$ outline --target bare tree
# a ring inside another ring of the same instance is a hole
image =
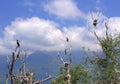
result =
[[[9,57],[7,57],[8,66],[8,70],[9,72],[10,73],[6,74],[6,84],[10,83],[8,82],[9,78],[10,80],[10,82],[12,84],[40,84],[46,81],[51,79],[53,77],[50,75],[44,79],[39,81],[35,81],[34,78],[34,73],[32,72],[27,71],[26,69],[25,60],[27,55],[26,51],[22,50],[20,47],[20,43],[17,39],[16,45],[17,44],[15,49],[12,53],[12,56],[11,61]],[[14,69],[15,65],[14,67],[16,61],[19,61],[21,65],[21,68],[20,66],[19,70],[17,74],[14,73],[15,67]]]
[[[72,51],[70,41],[68,37],[66,37],[66,41],[67,45],[64,51],[64,54],[68,56],[69,57],[68,61],[64,61],[60,53],[58,53],[58,56],[62,63],[64,64],[65,74],[64,78],[65,84],[71,84],[71,78],[70,71],[70,67],[72,60],[71,55],[72,57]]]

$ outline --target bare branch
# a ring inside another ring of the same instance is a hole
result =
[[[39,84],[51,79],[52,77],[50,74],[48,77],[42,80],[34,82],[33,84]]]

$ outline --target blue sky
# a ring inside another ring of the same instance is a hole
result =
[[[91,11],[93,15],[96,18],[100,18],[100,24],[99,24],[97,29],[95,29],[97,33],[101,35],[104,30],[99,28],[105,26],[102,24],[103,20],[108,22],[108,18],[109,19],[109,23],[112,31],[115,27],[120,27],[119,23],[120,21],[120,15],[119,6],[120,0],[2,0],[0,4],[0,52],[1,54],[5,54],[5,50],[9,52],[14,48],[15,44],[15,40],[17,39],[21,40],[22,45],[23,44],[24,48],[31,52],[32,51],[44,50],[51,51],[60,50],[64,48],[65,47],[63,38],[66,36],[70,37],[72,45],[73,45],[73,49],[79,49],[79,48],[84,46],[88,48],[89,47],[90,47],[94,50],[96,47],[91,46],[97,42],[94,42],[95,38],[87,31],[88,27],[88,26],[93,27],[92,24]],[[99,17],[98,16],[98,11],[101,11]],[[98,48],[99,50],[99,47],[97,44]],[[119,28],[118,31],[120,30]]]
[[[44,11],[43,7],[43,3],[49,2],[53,0],[19,0],[21,1],[15,0],[3,0],[2,2],[1,0],[0,7],[0,24],[2,27],[0,28],[2,28],[11,23],[15,18],[19,17],[26,18],[35,16],[40,17],[45,19],[49,19],[57,21],[56,20],[56,18],[52,18],[56,16],[51,15]],[[101,10],[104,14],[105,15],[109,17],[114,16],[120,16],[119,6],[120,0],[109,0],[111,1],[105,0],[101,0],[99,1],[101,2],[97,3],[96,4],[97,0],[73,0],[77,5],[79,9],[86,13],[88,13],[88,12],[93,10],[97,11],[96,9],[97,5],[99,7],[100,5]],[[59,20],[57,18],[58,22],[62,21],[59,19]]]

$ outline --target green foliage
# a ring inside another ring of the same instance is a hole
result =
[[[65,84],[64,79],[64,75],[65,71],[64,71],[63,67],[60,67],[60,73],[56,78],[56,79],[51,81],[51,84]]]
[[[119,72],[120,68],[119,66],[120,62],[119,64],[120,50],[120,34],[116,34],[116,35],[111,34],[108,30],[109,29],[106,23],[105,24],[106,29],[105,34],[105,36],[103,37],[99,37],[96,32],[93,32],[98,41],[100,46],[101,46],[102,50],[102,55],[98,54],[99,53],[93,52],[93,53],[96,58],[89,58],[89,56],[85,59],[88,59],[90,64],[89,63],[88,67],[93,66],[92,70],[89,69],[91,68],[87,68],[87,70],[83,64],[83,66],[79,65],[74,65],[76,66],[71,67],[70,71],[71,77],[71,84],[93,84],[91,83],[96,84],[120,84],[120,70]],[[55,80],[52,81],[51,84],[65,84],[64,79],[65,73],[64,69],[61,68],[60,71],[60,73]],[[92,75],[92,76],[89,74],[90,72]]]
[[[104,84],[113,83],[111,82],[116,83],[114,82],[117,78],[118,79],[117,73],[116,70],[118,66],[118,58],[120,55],[120,40],[119,35],[117,36],[112,36],[111,33],[108,32],[108,28],[106,24],[106,35],[103,37],[102,38],[97,35],[95,31],[94,34],[99,42],[102,49],[104,55],[103,57],[98,55],[97,53],[96,57],[95,62],[94,61],[95,65],[99,66],[96,68],[97,72],[101,73],[100,74],[100,76],[99,74],[97,80],[102,80],[98,82],[102,84]]]
[[[86,84],[90,84],[90,81],[91,75],[90,75],[85,67],[80,65],[77,65],[72,68],[71,69],[71,77],[72,75],[71,79],[71,83],[74,84],[80,84],[78,83]]]
[[[86,84],[90,84],[90,80],[91,76],[88,72],[87,69],[80,65],[76,65],[74,66],[70,69],[71,79],[71,84],[80,84],[78,83]],[[64,69],[62,68],[60,69],[60,73],[56,78],[56,79],[51,81],[51,84],[65,84],[64,79]]]

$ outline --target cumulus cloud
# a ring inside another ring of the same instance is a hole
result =
[[[14,49],[16,45],[16,41],[17,39],[21,41],[20,42],[22,46],[21,48],[25,49],[26,50],[31,52],[38,51],[58,51],[64,49],[65,45],[65,37],[68,36],[71,41],[72,46],[73,50],[77,50],[83,47],[88,48],[92,49],[90,50],[95,50],[100,49],[100,46],[98,45],[98,41],[96,40],[94,35],[88,31],[88,28],[84,26],[83,27],[79,26],[75,26],[59,28],[60,26],[61,25],[57,23],[52,21],[43,19],[37,17],[34,17],[30,18],[22,19],[24,18],[18,18],[9,25],[4,28],[4,34],[2,38],[0,38],[0,52],[1,54],[5,54],[9,53]],[[113,33],[113,30],[120,31],[119,26],[120,28],[119,20],[120,22],[120,17],[112,17],[110,18],[109,19],[108,25],[109,27],[111,32]],[[103,36],[105,31],[105,27],[104,24],[102,26],[98,25],[98,27],[94,28],[93,28],[97,33],[98,35],[102,37]]]
[[[91,29],[95,30],[99,35],[99,36],[103,37],[105,35],[105,31],[106,27],[105,29],[105,24],[106,22],[109,29],[109,33],[110,31],[114,36],[115,33],[119,33],[120,29],[120,23],[119,25],[120,19],[120,17],[111,17],[109,18],[105,16],[101,13],[98,18],[98,13],[93,12],[93,14],[94,18],[91,17],[91,13],[90,12],[86,18],[87,22],[87,26]],[[98,20],[98,23],[96,27],[93,26],[93,22],[95,18],[96,19]]]
[[[0,40],[0,55],[9,54],[10,54],[11,49],[10,49],[6,46],[4,45],[4,41],[2,40]]]
[[[59,39],[61,38],[59,37],[63,37],[62,32],[56,27],[59,25],[51,21],[47,20],[40,19],[36,17],[32,17],[34,18],[27,19],[17,18],[14,22],[13,20],[12,24],[6,27],[4,32],[4,36],[3,40],[5,44],[8,44],[13,46],[15,42],[13,42],[17,39],[21,40],[21,42],[26,49],[29,49],[34,51],[35,50],[49,50],[47,51],[54,50],[59,50],[61,47],[62,46]],[[10,48],[10,46],[6,45],[6,46]]]
[[[112,32],[120,32],[120,22],[119,24],[120,20],[120,17],[112,17],[114,18],[109,18],[108,22],[109,24],[109,26]]]
[[[67,19],[65,18],[70,19],[75,19],[81,17],[83,17],[83,14],[79,9],[76,4],[73,0],[53,0],[49,2],[45,4],[44,3],[44,7],[45,11],[50,12],[48,13],[53,14],[59,17],[63,18]]]
[[[100,46],[98,45],[94,35],[89,31],[88,30],[88,29],[84,27],[80,27],[76,26],[77,27],[65,28],[64,30],[67,34],[71,40],[74,51],[75,50],[81,49],[82,47],[89,48],[92,50],[95,50],[100,49]]]
[[[58,24],[52,21],[41,19],[37,17],[34,17],[26,19],[18,18],[5,28],[4,33],[4,37],[0,39],[1,41],[1,43],[0,48],[4,50],[0,52],[10,51],[10,50],[14,49],[16,45],[16,41],[17,39],[21,41],[20,42],[22,46],[23,49],[26,49],[30,51],[34,51],[32,52],[41,50],[50,51],[55,51],[64,49],[65,45],[65,40],[64,40],[66,35],[70,37],[72,45],[73,45],[73,49],[77,49],[81,48],[81,45],[87,47],[89,47],[93,45],[89,43],[88,43],[86,39],[84,38],[89,38],[89,33],[86,28],[78,27],[62,28],[60,29]]]

